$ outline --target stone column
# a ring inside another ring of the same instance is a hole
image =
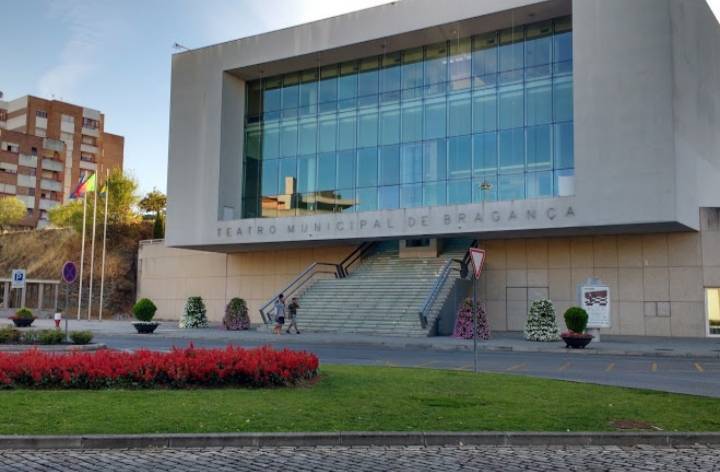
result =
[[[59,289],[60,284],[54,284],[54,300],[53,313],[57,312],[58,310]]]
[[[3,308],[5,309],[9,309],[10,305],[10,283],[6,281],[3,285],[4,298],[3,299]]]
[[[38,292],[38,297],[37,308],[38,310],[42,310],[43,306],[44,288],[45,283],[39,283]]]

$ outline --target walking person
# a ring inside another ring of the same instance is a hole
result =
[[[297,324],[297,310],[300,306],[299,305],[297,297],[293,297],[290,304],[288,305],[289,325],[286,331],[289,335],[291,329],[294,327],[296,334],[300,334]]]
[[[285,320],[285,305],[284,294],[280,294],[277,298],[274,305],[275,313],[275,319],[276,323],[272,333],[280,335],[284,324]]]

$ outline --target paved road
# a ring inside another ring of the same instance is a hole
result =
[[[531,470],[536,471],[585,471],[592,470],[615,471],[627,470],[640,471],[690,471],[695,472],[720,471],[720,449],[698,447],[683,449],[646,447],[628,448],[606,447],[540,448],[536,447],[367,447],[356,448],[337,447],[319,447],[315,448],[219,449],[105,450],[69,451],[0,451],[0,471],[62,471],[71,470],[94,471],[169,471],[176,472],[195,471],[305,471],[416,471],[421,470],[446,472],[466,470],[509,471]]]
[[[702,358],[641,357],[601,355],[588,355],[570,352],[564,354],[533,352],[481,352],[478,356],[478,370],[489,372],[499,372],[575,381],[720,397],[720,359]],[[446,369],[473,370],[473,356],[471,352],[453,351],[436,351],[420,348],[396,348],[381,346],[312,344],[296,343],[286,344],[281,336],[273,345],[277,347],[311,351],[317,354],[322,362],[327,363],[358,365],[378,365]],[[117,349],[137,349],[142,347],[163,350],[170,349],[173,345],[186,346],[188,342],[184,340],[132,335],[125,336],[115,335],[111,336],[98,336],[97,341]],[[193,341],[196,347],[222,347],[229,343],[223,340],[199,339]],[[263,344],[259,342],[232,343],[249,347]]]

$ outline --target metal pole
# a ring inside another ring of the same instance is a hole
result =
[[[92,240],[91,243],[91,255],[89,285],[88,315],[88,320],[92,319],[91,318],[93,287],[94,265],[96,230],[97,199],[97,177],[95,183],[94,195],[93,214]]]
[[[473,299],[472,304],[473,326],[473,345],[474,367],[474,372],[477,373],[478,372],[477,357],[477,300],[477,277],[473,276]]]
[[[102,320],[103,316],[104,298],[105,263],[106,257],[106,245],[107,231],[108,213],[109,191],[110,191],[108,183],[109,177],[109,169],[106,169],[105,188],[105,203],[104,226],[103,238],[102,259],[101,279],[100,294],[99,316],[99,320]],[[227,283],[227,273],[226,275],[226,285]]]
[[[81,249],[80,268],[79,281],[78,300],[77,319],[80,320],[81,312],[82,291],[83,287],[83,277],[84,257],[85,245],[86,223],[87,197],[86,193],[83,197],[83,215],[82,238]]]

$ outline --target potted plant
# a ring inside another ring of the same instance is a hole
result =
[[[188,297],[185,307],[184,313],[179,322],[179,328],[208,328],[208,323],[205,305],[201,297],[197,296]]]
[[[562,339],[566,342],[566,348],[580,349],[585,348],[591,342],[593,336],[585,332],[588,324],[588,314],[583,308],[577,307],[571,307],[563,314],[568,331],[561,334]]]
[[[248,309],[245,300],[240,298],[232,298],[228,304],[225,311],[225,315],[223,319],[223,324],[227,330],[248,330],[250,326],[250,319],[248,313]]]
[[[135,317],[138,321],[131,322],[139,334],[149,334],[153,333],[160,323],[152,321],[157,309],[154,303],[150,300],[146,298],[142,298],[133,306],[132,310]]]
[[[30,310],[26,308],[22,308],[16,311],[15,315],[10,317],[16,327],[30,327],[36,318]]]

